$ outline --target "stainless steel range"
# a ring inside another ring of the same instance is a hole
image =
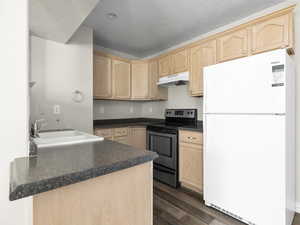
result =
[[[160,123],[154,124],[147,126],[147,149],[156,152],[159,156],[154,162],[153,169],[154,167],[154,179],[174,187],[178,187],[178,128],[188,126],[186,127],[196,126],[197,122],[197,109],[166,109],[165,114],[165,123]]]

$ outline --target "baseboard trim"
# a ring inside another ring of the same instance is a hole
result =
[[[299,213],[300,215],[300,202],[296,202],[296,213]]]

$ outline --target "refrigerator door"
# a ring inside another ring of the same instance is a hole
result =
[[[285,116],[279,115],[205,115],[204,146],[204,197],[205,203],[226,211],[230,214],[236,215],[241,220],[259,225],[280,225],[285,224],[285,141]]]
[[[286,55],[285,50],[278,50],[253,56],[223,63],[204,68],[204,113],[274,113],[285,113],[285,65]]]

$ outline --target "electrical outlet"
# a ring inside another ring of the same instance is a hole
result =
[[[99,113],[104,114],[105,111],[103,106],[102,105],[99,109]]]
[[[150,114],[151,113],[153,112],[153,108],[151,106],[149,109]]]
[[[131,105],[130,109],[130,113],[133,113],[134,111],[133,107]]]
[[[60,105],[54,105],[53,108],[53,114],[57,114],[56,115],[60,114],[61,110],[60,109]]]

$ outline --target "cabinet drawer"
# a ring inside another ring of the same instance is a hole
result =
[[[115,128],[114,131],[114,136],[116,137],[127,136],[128,134],[128,127],[123,127],[125,128]]]
[[[203,143],[203,137],[202,133],[198,132],[186,131],[180,131],[179,134],[179,141],[185,143],[195,144],[202,145]]]
[[[112,129],[95,129],[95,135],[105,137],[112,137]]]

